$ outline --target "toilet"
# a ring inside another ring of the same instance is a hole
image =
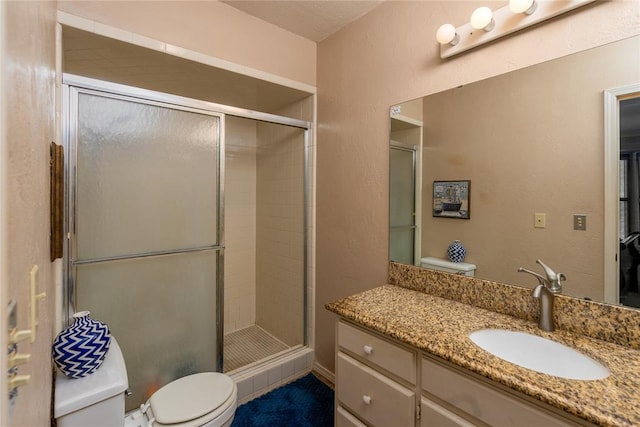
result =
[[[125,415],[125,396],[128,386],[126,367],[121,350],[116,340],[112,337],[109,350],[103,363],[97,371],[86,377],[78,379],[72,379],[57,371],[55,389],[54,415],[58,427],[115,426],[134,427],[228,427],[232,423],[237,405],[237,387],[231,378],[225,374],[214,372],[199,373],[179,378],[157,390],[140,408]]]
[[[456,263],[441,259],[433,257],[425,257],[421,259],[421,267],[422,267],[434,270],[474,277],[475,274],[476,266],[475,264],[465,263],[464,262]]]

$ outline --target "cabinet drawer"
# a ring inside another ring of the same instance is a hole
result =
[[[343,322],[338,322],[338,342],[339,346],[361,357],[368,362],[378,366],[403,379],[413,384],[416,384],[416,353],[404,348],[391,343]]]
[[[384,376],[356,360],[342,353],[338,353],[336,379],[336,395],[338,401],[368,423],[374,426],[386,427],[391,426],[404,426],[409,427],[415,425],[415,393]]]
[[[563,419],[536,407],[516,397],[507,394],[456,371],[443,366],[427,359],[422,360],[422,386],[423,390],[460,409],[470,415],[492,426],[503,426],[536,427],[543,426],[547,427],[575,425],[567,419]]]
[[[423,397],[421,400],[421,412],[420,427],[474,427],[474,424],[440,406],[434,402]]]
[[[368,427],[361,422],[354,416],[342,407],[338,406],[336,410],[336,427]]]

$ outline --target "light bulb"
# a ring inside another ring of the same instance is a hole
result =
[[[509,0],[509,7],[512,12],[518,14],[522,13],[526,15],[531,15],[537,9],[537,4],[535,0]]]
[[[459,42],[460,38],[456,31],[455,27],[450,24],[444,24],[437,29],[436,37],[437,41],[441,44],[446,44],[455,45]]]
[[[471,26],[475,29],[483,29],[488,32],[492,30],[495,25],[495,21],[493,19],[493,14],[490,8],[486,7],[481,7],[476,9],[471,16],[470,22]]]

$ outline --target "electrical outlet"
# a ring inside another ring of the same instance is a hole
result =
[[[578,214],[574,214],[573,217],[573,229],[575,230],[579,230],[583,231],[586,230],[586,215]]]
[[[535,213],[534,216],[534,227],[537,228],[545,228],[546,226],[546,214],[544,213]]]

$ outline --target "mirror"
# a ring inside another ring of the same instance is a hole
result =
[[[604,90],[640,83],[640,35],[630,38],[399,104],[391,107],[391,148],[399,146],[413,150],[416,154],[414,206],[415,220],[409,231],[390,216],[390,258],[395,261],[419,265],[422,257],[447,258],[447,248],[455,240],[460,240],[467,250],[464,262],[476,264],[475,277],[532,287],[537,284],[535,278],[517,272],[518,266],[544,273],[534,260],[541,259],[557,272],[565,273],[564,294],[604,302],[604,182],[605,168],[604,131]],[[434,181],[469,181],[469,219],[433,216]],[[585,230],[574,230],[575,215],[584,217]],[[395,207],[399,193],[391,183],[390,204]],[[633,130],[637,142],[640,129]]]

